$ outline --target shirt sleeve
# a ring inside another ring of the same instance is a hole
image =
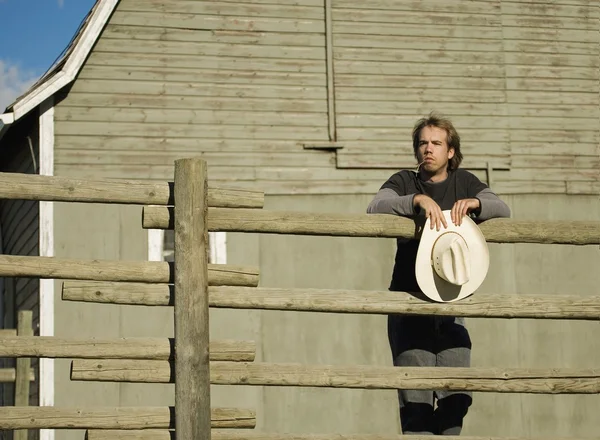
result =
[[[403,172],[399,172],[390,177],[382,186],[369,205],[367,209],[367,213],[372,214],[391,214],[405,216],[414,215],[415,211],[413,205],[414,194],[406,194],[406,186],[401,174]]]

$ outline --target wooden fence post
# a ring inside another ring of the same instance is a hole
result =
[[[210,440],[211,426],[209,352],[209,322],[207,245],[208,241],[207,216],[207,171],[206,162],[198,159],[182,159],[175,161],[174,192],[175,211],[174,230],[175,271],[174,278],[175,299],[174,303],[175,313],[175,426],[177,438]]]
[[[29,406],[30,382],[30,369],[31,363],[30,358],[18,358],[16,362],[15,393],[15,406]],[[18,312],[17,323],[17,336],[33,336],[32,321],[32,311],[28,310],[22,310]],[[28,430],[15,430],[13,440],[26,440],[28,436]]]

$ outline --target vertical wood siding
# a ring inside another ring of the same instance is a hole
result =
[[[39,255],[39,203],[31,201],[11,200],[0,200],[0,226],[2,233],[2,254],[35,256]],[[38,138],[38,121],[37,114],[33,114],[23,119],[8,132],[7,136],[3,141],[4,148],[0,152],[0,171],[33,174],[37,173],[37,167],[39,163]],[[31,310],[33,314],[33,322],[34,334],[38,334],[37,328],[39,323],[39,279],[30,278],[5,278],[4,313],[4,328],[16,328],[16,314],[18,310]],[[30,401],[32,405],[37,405],[38,399],[38,359],[32,359],[32,366],[35,372],[36,382],[32,383],[30,390]],[[5,405],[12,405],[14,400],[14,386],[10,384],[4,384],[3,396]],[[14,366],[14,359],[4,361],[4,366]],[[28,138],[32,141],[30,145]]]
[[[591,0],[570,0],[557,3],[497,0],[451,1],[332,0],[333,61],[337,142],[329,145],[324,0],[226,0],[209,2],[141,0],[122,0],[70,91],[56,107],[56,173],[61,175],[148,179],[172,178],[173,159],[201,155],[209,162],[210,179],[214,184],[265,189],[270,194],[319,193],[373,193],[395,169],[414,167],[409,131],[417,118],[435,110],[452,118],[460,132],[465,158],[463,165],[485,180],[488,166],[493,168],[494,189],[502,193],[600,194],[600,81],[598,75],[600,51],[600,4]],[[330,147],[320,150],[304,148],[311,145]]]

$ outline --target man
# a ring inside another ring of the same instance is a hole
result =
[[[451,121],[433,114],[419,120],[413,130],[413,150],[418,163],[417,172],[404,170],[393,175],[385,182],[368,207],[367,213],[392,214],[414,218],[417,224],[423,224],[430,218],[430,227],[439,230],[448,226],[442,210],[451,210],[451,220],[456,225],[460,225],[464,216],[468,215],[478,222],[495,217],[510,217],[510,208],[475,176],[467,171],[459,168],[462,158],[460,147],[460,138]],[[389,315],[388,320],[388,336],[395,366],[414,366],[469,367],[471,343],[463,318],[440,316],[411,316]],[[459,435],[463,425],[463,420],[472,402],[471,392],[399,390],[400,418],[403,433],[429,435]],[[390,290],[421,294],[415,275],[415,261],[419,244],[418,240],[405,240],[399,239]]]

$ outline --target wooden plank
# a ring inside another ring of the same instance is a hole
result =
[[[566,194],[566,187],[567,183],[563,181],[549,181],[545,180],[535,181],[528,180],[524,181],[512,180],[507,180],[501,181],[495,180],[492,189],[498,194],[510,195],[513,194]]]
[[[406,155],[391,153],[380,154],[356,153],[340,151],[337,156],[337,167],[341,169],[347,168],[352,169],[360,168],[371,169],[398,169],[415,167],[417,165],[413,154]],[[511,169],[511,163],[510,154],[500,155],[492,155],[470,154],[463,159],[461,166],[468,168],[473,168],[486,169],[488,163],[492,164],[493,168],[498,169]]]
[[[234,97],[230,98],[226,97],[164,96],[159,94],[149,95],[124,94],[70,93],[65,103],[70,106],[79,107],[139,108],[144,109],[154,108],[169,109],[204,109],[223,110],[260,111],[321,113],[326,112],[326,100],[294,100],[272,99],[251,99]]]
[[[326,87],[325,76],[319,73],[284,72],[228,70],[196,69],[161,67],[148,68],[140,67],[117,67],[98,65],[86,65],[79,74],[78,79],[93,80],[99,79],[110,80],[116,80],[174,82],[189,82],[209,84],[246,84],[312,86]],[[59,104],[55,109],[59,109],[63,106]]]
[[[219,208],[209,208],[209,229],[230,232],[253,232],[304,235],[348,236],[363,237],[389,237],[414,238],[415,230],[414,222],[410,219],[393,215],[312,213]],[[600,244],[600,222],[551,222],[517,221],[509,219],[493,219],[481,223],[479,227],[488,242],[514,243]],[[168,207],[149,206],[144,207],[143,228],[167,229],[173,226],[173,209]]]
[[[183,438],[210,438],[211,419],[210,404],[209,334],[208,277],[208,240],[207,217],[208,208],[207,187],[207,165],[205,161],[194,159],[183,159],[175,162],[174,196],[175,200],[174,239],[175,258],[177,262],[174,278],[174,288],[178,292],[174,302],[175,352],[175,385],[176,429]]]
[[[567,42],[576,42],[580,44],[585,43],[598,43],[598,37],[597,32],[585,30],[571,29],[563,29],[559,27],[549,28],[551,27],[511,27],[506,25],[502,27],[505,35],[506,40],[521,40],[553,42],[555,41],[564,43]]]
[[[211,432],[211,440],[333,440],[438,440],[437,436],[420,435],[384,434],[293,434],[261,432],[249,430],[216,429]],[[87,430],[86,435],[87,440],[176,440],[175,431],[146,429],[148,430]],[[486,436],[482,437],[468,436],[446,436],[446,440],[540,440],[533,437],[502,437]],[[569,440],[599,440],[593,438],[573,437]],[[545,437],[544,440],[553,440],[551,437]],[[555,440],[565,440],[556,438]]]
[[[286,60],[270,58],[265,59],[259,58],[245,59],[241,66],[238,58],[230,57],[213,57],[209,56],[197,57],[186,55],[176,55],[162,54],[159,58],[154,54],[139,54],[131,53],[117,57],[112,53],[93,51],[85,65],[130,66],[139,66],[160,68],[166,66],[177,68],[197,69],[242,70],[293,72],[302,72],[325,73],[325,63],[319,60]]]
[[[16,336],[17,334],[17,330],[15,329],[0,329],[0,338]]]
[[[510,135],[512,140],[520,142],[537,142],[541,139],[545,138],[550,139],[554,142],[568,142],[572,144],[581,143],[598,143],[600,133],[596,130],[574,130],[545,128],[535,129],[537,128],[527,129],[518,128],[511,129]]]
[[[307,33],[266,32],[246,31],[208,30],[196,30],[154,27],[122,26],[109,23],[102,34],[102,39],[113,39],[111,38],[134,40],[166,41],[208,42],[278,46],[291,46],[324,47],[323,35]]]
[[[84,179],[94,178],[97,179],[117,179],[126,174],[130,180],[144,181],[148,180],[159,181],[172,180],[175,172],[172,165],[117,164],[96,166],[96,165],[78,166],[55,164],[55,173],[61,175],[66,175],[71,178]],[[212,181],[226,182],[226,186],[228,185],[235,186],[237,181],[253,181],[256,177],[256,169],[251,167],[239,166],[211,166],[210,172]],[[60,150],[55,150],[59,155]],[[191,155],[185,155],[187,158]]]
[[[97,260],[81,260],[51,257],[0,255],[0,276],[31,278],[92,280],[103,281],[161,282],[173,282],[174,263],[149,261]],[[258,285],[258,270],[253,268],[236,266],[210,264],[209,269],[209,284],[214,285],[226,285],[232,283],[232,285]]]
[[[401,47],[396,49],[390,48],[336,48],[334,55],[336,60],[351,61],[377,61],[423,63],[431,63],[433,59],[437,63],[470,64],[494,64],[501,65],[504,59],[504,54],[500,52],[493,52],[483,51],[479,52],[471,50],[455,51],[426,50],[420,49],[407,49]]]
[[[552,92],[536,91],[518,90],[520,91],[506,90],[506,96],[507,102],[514,104],[526,104],[553,105],[574,105],[578,104],[583,105],[598,105],[598,91],[590,91],[589,93],[577,92]]]
[[[318,7],[322,6],[322,0],[220,0],[221,2],[226,3],[236,3],[259,4],[267,4],[282,5],[299,6],[297,5],[306,6],[314,6]]]
[[[537,90],[547,92],[582,92],[584,93],[597,88],[598,80],[569,79],[569,80],[557,78],[541,78],[537,77],[525,78],[513,78],[507,77],[506,82],[506,90],[516,90],[533,91]]]
[[[559,4],[552,2],[533,2],[529,1],[525,2],[513,1],[508,2],[502,2],[502,15],[535,16],[557,18],[570,17],[593,20],[598,18],[598,8],[591,4],[585,5],[581,1],[571,4],[566,4],[561,0]]]
[[[573,145],[570,143],[543,141],[533,141],[529,142],[511,142],[512,150],[513,154],[534,155],[569,155],[574,154],[584,156],[591,156],[596,155],[598,151],[598,147],[596,143],[577,143],[577,145]]]
[[[512,167],[517,168],[561,168],[592,169],[600,168],[600,155],[596,155],[586,156],[574,154],[566,155],[531,155],[513,154],[512,159]],[[573,149],[572,153],[576,153],[575,149]]]
[[[317,60],[324,61],[325,55],[322,47],[284,46],[270,46],[250,44],[204,42],[158,41],[126,40],[115,39],[100,39],[95,49],[102,52],[123,53],[152,54],[187,55],[197,57],[207,56],[247,58],[269,58],[299,60]]]
[[[541,394],[600,394],[600,370],[550,369],[449,368],[433,367],[394,367],[335,365],[308,365],[273,363],[237,363],[215,362],[211,364],[211,383],[218,385],[295,386],[359,389],[441,389],[455,391],[466,391]],[[178,383],[173,378],[173,364],[167,361],[118,361],[104,361],[101,365],[93,361],[73,361],[71,379],[76,380],[134,382]]]
[[[225,138],[240,139],[261,139],[265,140],[286,138],[297,141],[304,141],[308,139],[327,138],[321,134],[326,133],[326,127],[292,127],[280,126],[222,125],[216,126],[205,124],[136,123],[122,122],[96,122],[92,121],[80,122],[64,121],[56,126],[55,131],[57,136],[67,135],[116,136],[137,136],[141,138],[154,137],[212,138],[221,139]],[[323,157],[314,154],[309,156],[304,152],[304,157]],[[135,152],[131,151],[132,155],[146,153],[142,151]],[[115,158],[106,158],[110,162]]]
[[[390,177],[390,172],[386,170],[374,169],[351,169],[349,170],[336,168],[304,167],[269,167],[256,169],[256,179],[277,181],[286,180],[300,180],[305,179],[310,180],[314,179],[319,180],[375,180],[379,179],[382,183]]]
[[[334,34],[334,45],[338,50],[344,48],[376,48],[397,49],[403,47],[409,47],[415,50],[429,50],[438,51],[443,48],[444,52],[463,51],[467,50],[478,51],[482,51],[502,53],[504,49],[502,39],[484,38],[470,39],[467,41],[462,38],[456,38],[450,37],[444,38],[438,37],[434,34],[417,36],[373,35],[363,35],[340,33]],[[587,51],[583,53],[589,53],[589,46],[585,46]]]
[[[174,359],[174,352],[175,342],[173,338],[127,338],[105,339],[73,339],[41,336],[23,337],[6,337],[1,339],[0,352],[2,357],[18,358],[23,357],[53,358],[130,359],[165,360]],[[254,361],[256,349],[254,341],[241,341],[217,340],[210,343],[210,360],[245,361]]]
[[[464,301],[442,304],[422,301],[410,294],[401,292],[353,290],[262,288],[223,287],[209,287],[210,306],[218,308],[253,309],[322,312],[327,313],[396,314],[459,316],[475,318],[504,318],[567,319],[600,320],[600,308],[599,297],[568,295],[557,295],[477,294]],[[120,304],[154,306],[173,306],[174,292],[171,285],[162,284],[81,282],[72,281],[63,283],[62,300],[112,304]]]
[[[561,80],[575,80],[587,83],[587,81],[598,81],[599,75],[598,70],[592,67],[556,66],[520,65],[522,66],[506,65],[506,71],[507,77],[514,78],[539,78]]]
[[[30,398],[31,364],[30,358],[18,358],[16,361],[15,388],[15,393],[14,406],[29,406]],[[29,337],[33,336],[32,319],[32,310],[19,310],[17,314],[17,335],[22,336]],[[28,440],[28,430],[15,430],[13,435],[14,440]]]
[[[192,124],[259,126],[313,127],[318,126],[326,127],[327,117],[326,113],[249,112],[243,111],[175,109],[170,110],[160,109],[148,109],[126,108],[113,109],[101,108],[83,108],[63,106],[58,106],[55,112],[55,121],[118,122],[153,123]]]
[[[588,30],[598,32],[598,18],[593,16],[587,16],[580,8],[580,13],[576,16],[556,16],[548,14],[540,15],[532,15],[528,12],[519,14],[502,14],[502,25],[507,27],[522,28],[553,28],[580,30]]]
[[[241,153],[256,152],[288,153],[302,151],[304,141],[280,140],[226,139],[205,139],[171,138],[150,138],[144,139],[144,148],[146,152],[171,150],[178,151],[189,151],[196,154],[200,151],[206,152],[233,151]],[[139,138],[134,136],[126,137],[86,136],[68,135],[56,137],[56,150],[88,148],[94,150],[103,149],[107,151],[118,150],[131,150],[140,145]],[[173,166],[164,164],[171,167],[171,176],[173,173]],[[210,167],[210,172],[212,173],[214,167]]]
[[[176,415],[174,407],[120,407],[85,409],[43,406],[41,407],[0,407],[0,429],[109,429],[174,429],[174,420]],[[254,428],[256,420],[254,411],[243,409],[221,408],[211,408],[211,427],[228,428]]]
[[[598,57],[593,55],[554,54],[548,53],[542,57],[538,54],[530,53],[521,53],[505,52],[505,60],[506,64],[536,65],[551,66],[579,67],[598,68],[599,62]]]
[[[524,104],[511,104],[506,105],[507,114],[511,116],[528,117],[553,118],[558,118],[569,120],[575,118],[589,118],[593,115],[600,114],[600,108],[596,105],[543,105],[534,103]]]
[[[506,93],[504,89],[488,90],[476,90],[449,86],[445,89],[433,89],[411,87],[411,83],[405,83],[405,87],[399,88],[374,87],[370,88],[360,87],[336,87],[336,106],[339,113],[363,113],[372,114],[376,102],[377,114],[388,113],[396,113],[396,109],[401,109],[408,103],[419,105],[431,104],[429,108],[433,107],[439,102],[454,103],[458,100],[467,105],[473,103],[497,103],[502,104],[506,103]],[[373,81],[383,80],[385,76],[373,76]],[[534,99],[523,101],[524,103],[538,102]],[[449,82],[452,84],[461,83],[461,79]],[[589,102],[583,103],[588,105],[592,101],[590,93]],[[364,102],[374,103],[369,105]]]
[[[591,41],[567,41],[556,38],[550,39],[534,39],[518,40],[507,38],[503,40],[504,48],[505,52],[532,53],[539,53],[568,54],[593,55],[597,50],[597,42]]]
[[[499,13],[475,14],[467,14],[460,12],[445,12],[431,11],[425,12],[421,10],[417,11],[396,11],[392,9],[380,9],[376,8],[368,9],[361,9],[342,7],[346,6],[343,2],[335,7],[334,20],[340,22],[376,23],[401,25],[410,24],[420,25],[425,28],[428,26],[447,26],[468,27],[472,26],[485,27],[497,27],[501,26],[501,18]],[[424,35],[431,35],[425,31]]]
[[[118,12],[128,12],[132,13],[145,12],[152,12],[159,11],[165,13],[226,16],[251,17],[298,18],[319,20],[323,20],[323,7],[311,6],[304,6],[303,2],[295,5],[261,4],[248,4],[245,2],[224,2],[220,1],[202,2],[194,2],[178,0],[171,0],[167,3],[162,0],[129,0],[118,6]]]
[[[324,33],[323,20],[317,19],[282,18],[225,16],[211,15],[196,15],[160,12],[121,12],[117,10],[111,18],[111,23],[119,25],[145,26],[201,30],[227,30],[269,32],[281,32]]]
[[[0,173],[0,199],[11,199],[43,201],[65,201],[85,203],[111,203],[164,205],[173,204],[173,194],[170,182],[163,182],[159,184],[147,184],[122,180],[80,180],[54,176],[45,176],[15,173]],[[234,207],[247,207],[262,208],[264,204],[264,194],[260,192],[250,192],[246,190],[209,188],[209,206]]]
[[[338,141],[343,143],[346,139],[351,140],[380,140],[397,141],[400,139],[408,139],[410,142],[410,135],[414,122],[407,124],[401,128],[380,128],[376,127],[368,128],[353,128],[355,127],[341,128],[338,131]],[[509,134],[508,130],[490,128],[486,129],[480,129],[460,128],[461,139],[466,145],[469,141],[486,142],[499,142],[508,143],[509,139]],[[521,140],[529,140],[531,132],[522,130],[521,137],[528,137]],[[573,134],[573,136],[581,136],[580,139],[584,139],[584,134]],[[561,131],[555,134],[563,134]]]
[[[401,71],[396,74],[384,75],[353,74],[337,73],[335,79],[337,87],[353,88],[360,89],[364,88],[376,92],[376,88],[386,88],[393,94],[398,94],[402,97],[402,93],[409,86],[415,89],[423,89],[450,90],[463,89],[464,92],[469,93],[469,89],[484,90],[502,90],[505,86],[505,79],[495,78],[478,78],[474,77],[464,78],[455,78],[432,76],[416,76],[404,75]],[[403,99],[400,103],[406,106],[411,105],[416,105],[421,103],[406,103]],[[453,102],[454,106],[461,108],[461,102]]]
[[[428,63],[392,62],[376,61],[356,61],[338,60],[336,63],[336,71],[349,74],[393,75],[397,75],[399,71],[409,76],[424,75],[433,75],[441,77],[482,77],[499,78],[504,77],[504,65],[486,64],[479,65],[443,63],[436,63],[432,61]],[[432,72],[432,66],[436,69]]]
[[[537,180],[550,181],[555,180],[567,182],[576,181],[582,181],[589,182],[600,181],[600,169],[596,168],[556,168],[513,168],[508,172],[504,179],[525,180]]]
[[[600,181],[584,182],[578,182],[573,181],[569,182],[566,182],[567,187],[566,188],[566,194],[590,194],[595,195],[600,194]]]
[[[0,384],[5,383],[14,383],[17,376],[15,368],[0,368]],[[34,381],[35,379],[34,370],[30,369],[26,377],[28,377],[27,381]]]
[[[251,152],[242,155],[238,152],[197,152],[196,157],[202,158],[208,162],[210,166],[220,165],[225,166],[308,166],[325,167],[333,165],[335,160],[334,154],[329,152],[312,151],[287,153]],[[190,155],[188,152],[167,151],[150,153],[142,150],[129,152],[123,151],[115,151],[109,156],[101,151],[91,150],[62,150],[61,155],[54,160],[57,165],[98,165],[96,166],[127,164],[162,165]]]
[[[440,0],[429,0],[425,2],[417,0],[403,0],[401,3],[393,0],[371,0],[367,3],[357,0],[342,0],[339,5],[335,4],[336,8],[341,7],[356,9],[373,9],[391,11],[411,11],[419,13],[430,13],[434,12],[474,14],[496,14],[500,13],[500,0],[482,1],[473,0],[462,4]]]
[[[395,23],[367,23],[344,21],[337,21],[334,14],[334,33],[347,34],[374,35],[389,35],[404,36],[433,35],[437,38],[444,37],[453,38],[476,39],[480,36],[484,36],[485,39],[502,39],[502,27],[498,26],[460,26],[433,24],[428,25],[405,23],[399,25]]]
[[[233,86],[229,84],[214,84],[208,87],[203,83],[186,83],[119,81],[103,80],[80,80],[75,82],[72,91],[83,93],[106,93],[109,89],[111,94],[145,94],[154,95],[223,97],[254,98],[285,99],[305,100],[326,99],[326,88],[316,87],[305,87],[286,85],[265,87],[260,85],[240,84]]]
[[[381,128],[386,128],[390,129],[397,128],[412,128],[419,117],[414,113],[406,115],[366,114],[344,114],[339,116],[339,126],[344,128],[351,129],[366,128],[364,129]],[[459,115],[453,115],[452,120],[453,124],[457,127],[467,127],[474,126],[482,129],[487,128],[506,129],[512,126],[512,121],[507,117],[492,117],[488,115],[482,115],[476,114],[467,116]],[[457,112],[461,107],[457,105]],[[458,131],[462,134],[462,129]],[[408,131],[402,130],[406,133]],[[376,108],[372,110],[376,111]]]
[[[507,118],[511,130],[530,131],[538,131],[550,129],[556,132],[563,131],[568,133],[575,130],[580,130],[585,132],[585,137],[581,139],[587,139],[587,142],[593,142],[589,136],[589,130],[597,119],[588,117],[593,116],[596,112],[591,113],[580,117],[566,118],[557,117],[525,116]],[[566,135],[561,134],[558,138],[553,140],[557,141]],[[515,140],[520,140],[521,136],[519,135],[514,137]],[[571,136],[569,134],[565,136]]]

